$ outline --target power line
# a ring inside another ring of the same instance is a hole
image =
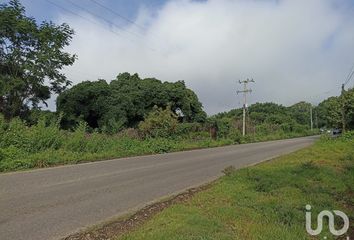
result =
[[[50,0],[44,0],[51,4],[71,14],[79,17],[83,19],[100,27],[102,27],[102,25],[95,21],[94,21],[89,18],[85,17],[62,6],[57,4],[54,2]],[[100,18],[109,23],[112,25],[116,26],[116,27],[121,29],[124,31],[128,31],[124,29],[111,22],[106,19],[104,19],[96,14],[93,13],[86,10],[82,7],[70,1],[69,1],[71,4],[87,12],[91,15],[93,15],[96,17]],[[115,31],[110,28],[102,28],[116,35],[120,38],[123,38],[123,35]],[[146,46],[147,48],[148,49],[154,52],[156,52],[156,50],[148,46]],[[137,42],[130,38],[127,38],[131,41],[136,43]]]
[[[102,26],[98,23],[94,21],[93,21],[89,18],[87,18],[72,11],[55,3],[50,0],[44,0],[51,4],[69,13],[79,17],[83,19],[92,23],[101,27]],[[105,28],[105,30],[109,31],[120,37],[122,37],[119,33],[115,32],[110,29]]]
[[[145,27],[138,24],[126,17],[122,15],[108,7],[100,3],[95,0],[90,0],[90,1],[99,6],[102,8],[103,8],[117,16],[122,19],[134,25],[143,30],[147,30],[146,29]]]
[[[344,84],[342,84],[342,87],[346,86],[350,81],[354,75],[354,64],[347,76],[345,80]],[[318,97],[322,95],[328,94],[337,89],[339,88],[337,87],[335,87],[325,92],[318,94],[314,96],[311,97],[314,98]]]
[[[116,27],[117,28],[132,35],[135,35],[135,37],[141,38],[142,36],[134,32],[128,30],[118,25],[113,22],[106,19],[107,18],[102,17],[99,15],[75,3],[71,0],[67,0],[69,3],[78,8],[86,12],[95,17],[99,18],[103,20],[109,24]],[[150,50],[155,52],[156,50],[152,48],[146,44],[143,44]],[[134,41],[135,40],[129,39],[132,41]]]
[[[142,30],[146,32],[149,30],[145,27],[126,17],[119,13],[115,11],[103,4],[95,0],[88,0],[100,7],[110,12],[114,15],[128,22]],[[158,38],[150,33],[150,36],[155,40],[159,39]]]
[[[91,11],[86,8],[83,7],[78,4],[75,3],[71,0],[67,0],[69,3],[78,8],[86,12],[95,17],[99,18],[103,20],[109,24],[118,28],[123,31],[136,36],[138,37],[142,37],[141,36],[134,32],[129,31],[118,25],[95,13]]]
[[[354,64],[348,75],[347,76],[346,80],[344,84],[344,86],[347,85],[353,76],[354,74]]]

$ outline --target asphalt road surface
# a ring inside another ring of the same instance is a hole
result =
[[[220,176],[223,169],[231,165],[239,168],[258,163],[276,156],[288,153],[312,144],[317,137],[308,137],[295,139],[231,146],[165,154],[127,158],[83,164],[57,167],[23,172],[0,174],[0,240],[44,240],[59,239],[81,229],[107,220],[143,206],[150,202],[162,197],[179,192],[189,187],[204,183]]]

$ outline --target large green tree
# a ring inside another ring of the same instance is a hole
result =
[[[345,116],[346,128],[351,130],[354,129],[354,88],[348,90],[343,93],[344,106]]]
[[[91,128],[98,128],[110,132],[115,132],[123,127],[133,127],[137,126],[139,122],[143,121],[145,116],[156,106],[165,109],[169,107],[174,113],[179,114],[179,120],[186,122],[203,122],[206,118],[206,113],[204,112],[196,94],[191,90],[186,87],[184,81],[179,81],[174,83],[168,82],[162,82],[154,78],[141,79],[137,74],[122,73],[118,75],[116,79],[112,80],[109,84],[103,80],[92,82],[86,82],[80,83],[60,94],[57,100],[57,110],[64,113],[64,117],[63,122],[66,127],[74,126],[75,122],[82,120],[86,121]]]
[[[50,98],[51,93],[59,93],[67,87],[70,83],[61,70],[65,67],[74,63],[76,56],[63,51],[63,48],[69,44],[72,38],[73,30],[66,24],[56,25],[51,22],[43,22],[39,25],[33,18],[25,16],[25,10],[18,0],[13,0],[6,4],[0,4],[0,112],[4,114],[7,119],[11,118],[15,116],[23,116],[31,106],[35,108],[41,103],[46,104],[46,100]]]
[[[69,90],[65,91],[58,96],[57,101],[57,111],[65,113],[64,118],[62,121],[62,126],[65,128],[69,128],[74,126],[80,121],[85,121],[93,128],[97,128],[103,125],[103,118],[107,113],[111,111],[108,100],[108,97],[111,96],[111,91],[108,84],[105,80],[101,80],[94,82],[86,81],[81,83],[74,86]]]
[[[310,117],[311,112],[312,104],[304,101],[301,101],[289,107],[289,111],[290,115],[294,120],[300,124],[305,125],[310,125],[310,121],[311,115]]]
[[[342,128],[342,110],[344,106],[345,120],[346,128],[350,129],[354,129],[354,89],[350,89],[344,92],[341,96],[334,97],[330,97],[321,102],[316,109],[318,114],[319,122],[319,127],[338,128]]]
[[[341,109],[341,105],[339,97],[331,97],[323,101],[316,107],[316,111],[318,115],[319,127],[322,127],[333,128],[333,127],[337,128],[341,127],[342,122]]]
[[[253,121],[257,124],[260,124],[265,122],[272,123],[280,123],[287,121],[282,119],[287,119],[288,115],[288,112],[286,107],[275,103],[269,102],[266,103],[256,103],[251,105],[248,109],[249,115],[252,120]]]

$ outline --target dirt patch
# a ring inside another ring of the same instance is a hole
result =
[[[125,218],[122,218],[115,221],[112,221],[99,227],[97,227],[77,233],[71,235],[62,239],[63,240],[111,240],[116,237],[123,235],[123,234],[133,230],[140,226],[151,218],[158,213],[174,204],[187,202],[189,200],[197,193],[201,191],[205,190],[211,187],[214,183],[213,181],[212,183],[189,189],[186,191],[162,201],[154,203],[145,207],[131,215]]]

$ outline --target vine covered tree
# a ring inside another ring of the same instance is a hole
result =
[[[76,58],[76,56],[63,51],[64,47],[68,46],[72,38],[74,31],[66,24],[57,25],[51,22],[43,22],[38,25],[34,18],[25,16],[25,9],[18,0],[12,0],[7,4],[0,4],[0,112],[4,114],[5,118],[9,119],[16,116],[24,117],[30,107],[37,108],[40,103],[46,104],[46,100],[50,98],[51,93],[60,93],[71,83],[60,71],[66,66],[72,65]]]

